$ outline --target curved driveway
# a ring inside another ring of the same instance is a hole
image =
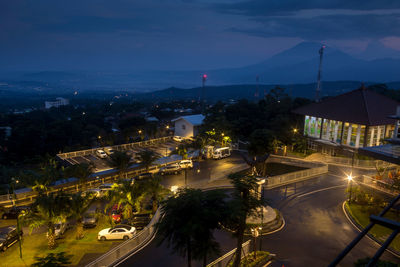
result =
[[[262,249],[277,254],[277,261],[270,266],[302,266],[327,266],[339,253],[359,232],[349,223],[342,210],[342,204],[346,197],[346,180],[332,174],[327,174],[315,178],[308,181],[265,191],[265,196],[273,207],[279,207],[286,221],[286,225],[282,231],[262,237]],[[122,266],[186,266],[186,260],[174,254],[165,245],[157,248],[155,240],[146,247],[119,265]],[[378,247],[371,239],[364,238],[342,262],[341,266],[352,266],[357,259],[372,256]],[[222,231],[217,231],[216,236],[224,253],[234,248],[235,240],[230,234]],[[400,263],[400,260],[386,251],[382,258]],[[193,266],[202,266],[197,261]]]

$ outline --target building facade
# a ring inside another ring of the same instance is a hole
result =
[[[57,108],[63,106],[69,105],[69,100],[61,97],[57,97],[55,101],[45,101],[45,108],[47,109],[51,109],[49,108],[55,107]]]
[[[388,117],[395,113],[399,103],[389,98],[362,87],[351,92],[324,100],[320,102],[311,104],[297,109],[294,113],[304,115],[304,135],[309,138],[311,147],[322,152],[330,154],[335,154],[344,149],[350,149],[354,150],[363,147],[380,146],[386,138],[391,138],[395,129],[395,120]]]
[[[183,116],[173,120],[171,121],[174,122],[174,135],[176,136],[180,136],[186,138],[188,138],[196,136],[198,132],[198,127],[202,124],[205,117],[203,115],[199,114],[197,115],[193,115]]]

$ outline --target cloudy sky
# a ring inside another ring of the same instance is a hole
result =
[[[5,70],[126,70],[149,69],[172,70],[207,69],[242,66],[255,63],[303,41],[322,42],[352,54],[360,53],[372,41],[377,41],[390,48],[400,50],[400,1],[396,0],[334,0],[330,1],[314,0],[308,1],[278,0],[100,0],[0,0],[0,69]]]

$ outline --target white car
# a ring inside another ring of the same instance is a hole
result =
[[[97,188],[92,188],[94,189],[89,189],[84,192],[82,192],[82,196],[90,195],[90,197],[97,198],[97,197],[101,197],[101,189]]]
[[[96,154],[98,157],[103,159],[107,157],[107,155],[102,149],[98,149],[97,151],[96,149]]]
[[[104,147],[104,151],[107,155],[111,155],[114,154],[115,150],[114,149],[110,147],[106,147],[105,149]]]
[[[113,240],[118,239],[127,240],[131,238],[132,238],[136,231],[136,228],[132,226],[126,225],[116,225],[115,227],[103,229],[98,234],[98,240],[102,241],[109,240]]]
[[[193,164],[192,160],[188,159],[190,160],[181,160],[179,164],[180,168],[185,169],[189,168],[189,169],[193,168]]]
[[[174,136],[173,139],[175,141],[180,142],[184,141],[184,138],[180,136]]]

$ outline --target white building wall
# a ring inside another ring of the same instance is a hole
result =
[[[177,136],[181,136],[186,138],[194,136],[193,125],[185,120],[184,119],[180,119],[176,121],[175,122],[175,130],[174,135]]]

